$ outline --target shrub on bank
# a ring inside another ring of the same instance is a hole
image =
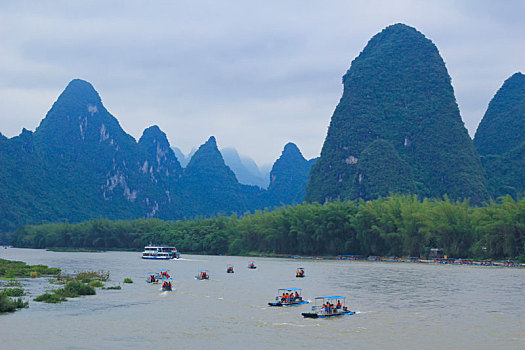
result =
[[[101,281],[97,280],[93,280],[89,282],[88,285],[94,288],[100,288],[104,286],[104,285]]]
[[[121,288],[121,286],[111,286],[104,289],[111,290],[120,290]]]
[[[38,302],[53,303],[58,303],[68,300],[63,296],[59,295],[55,293],[46,293],[39,296],[37,296],[34,300]]]
[[[6,288],[2,290],[1,293],[6,295],[10,297],[19,297],[25,295],[25,293],[23,289],[21,288]]]
[[[132,279],[130,278],[125,278],[124,281],[124,283],[133,283]]]
[[[76,297],[84,295],[95,295],[96,293],[95,289],[88,285],[81,282],[69,281],[64,287],[59,289],[55,291],[55,293],[65,297]]]
[[[0,293],[0,313],[10,312],[14,312],[18,309],[27,307],[29,303],[25,302],[24,302],[22,298],[12,299],[4,293]]]

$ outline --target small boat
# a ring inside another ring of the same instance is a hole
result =
[[[172,288],[171,278],[167,278],[169,279],[165,279],[163,282],[161,290],[164,291],[170,291],[170,293],[173,289]]]
[[[176,247],[172,247],[163,245],[155,245],[149,244],[151,245],[145,246],[144,250],[142,254],[142,259],[165,260],[177,259],[180,258],[180,252],[178,252]]]
[[[227,267],[226,272],[229,273],[234,273],[233,265],[227,265]]]
[[[200,270],[198,275],[195,276],[195,279],[200,280],[207,280],[209,279],[209,275],[208,270]]]
[[[149,272],[147,277],[146,280],[147,283],[155,284],[159,284],[160,282],[160,274],[158,273]]]
[[[169,279],[170,277],[168,270],[164,269],[160,269],[160,273],[158,274],[160,279]]]
[[[305,273],[304,268],[300,267],[298,269],[297,267],[296,273],[296,277],[305,277]]]
[[[352,315],[356,313],[347,309],[349,308],[345,304],[345,297],[341,296],[328,296],[326,297],[316,297],[314,301],[314,305],[312,307],[312,312],[306,313],[302,313],[302,316],[306,318],[317,318],[336,317],[346,315]],[[333,304],[337,299],[337,302],[335,306]]]
[[[256,269],[256,267],[253,261],[249,262],[249,263],[247,267],[250,269]]]
[[[300,288],[282,288],[278,290],[277,295],[275,298],[276,302],[269,302],[268,305],[271,306],[276,306],[280,307],[293,306],[305,304],[309,303],[309,300],[304,300],[301,295],[302,289]]]

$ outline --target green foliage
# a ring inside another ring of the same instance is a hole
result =
[[[13,312],[17,310],[17,309],[24,308],[28,307],[28,302],[24,302],[22,298],[12,299],[5,293],[1,292],[3,293],[0,293],[0,313]]]
[[[501,155],[508,152],[517,147],[525,141],[525,75],[521,73],[516,73],[506,80],[490,102],[487,110],[476,131],[474,143],[478,151],[481,155]]]
[[[94,240],[119,228],[120,246],[139,250],[152,241],[176,246],[182,252],[237,255],[253,252],[279,254],[324,255],[353,254],[370,255],[421,256],[431,248],[442,248],[449,257],[461,257],[514,258],[524,253],[525,235],[525,198],[518,201],[509,196],[473,208],[468,201],[453,201],[446,197],[442,199],[421,199],[414,195],[393,195],[370,201],[337,201],[324,204],[315,203],[281,207],[274,210],[256,211],[239,217],[235,216],[166,222],[155,219],[111,222],[103,220],[108,232],[90,231],[96,226],[92,221],[68,226],[70,230],[76,232],[80,237],[72,236],[70,241],[85,244],[84,236]],[[59,224],[27,226],[17,231],[16,242],[25,242],[27,248],[38,244],[39,237],[55,236],[64,229]],[[74,281],[107,280],[105,272],[85,272],[72,277],[62,279]]]
[[[59,303],[68,299],[62,295],[61,295],[54,293],[45,293],[41,295],[40,295],[35,298],[34,297],[34,301],[40,302],[51,303]]]
[[[104,285],[101,281],[95,280],[88,282],[88,285],[94,288],[100,288],[104,286]]]
[[[0,293],[4,294],[10,297],[19,297],[25,295],[25,293],[23,289],[21,288],[4,288]]]
[[[129,284],[133,283],[132,279],[130,278],[125,278],[123,282],[125,283],[129,283]]]
[[[59,275],[61,270],[57,268],[50,268],[44,265],[27,265],[26,263],[19,261],[15,261],[0,259],[0,277],[8,278],[23,277],[32,277],[31,274],[35,272],[37,277],[45,275]]]
[[[84,295],[94,295],[97,293],[93,287],[81,282],[70,281],[66,283],[66,285],[62,288],[55,290],[55,293],[64,297],[76,297]]]
[[[478,151],[482,156],[482,163],[485,168],[491,194],[495,197],[510,195],[516,198],[525,193],[525,75],[517,73],[507,79],[490,102],[487,110],[476,132],[474,143]]]
[[[267,191],[265,195],[267,199],[265,203],[269,206],[288,204],[295,204],[303,202],[306,191],[306,186],[308,182],[311,168],[315,160],[311,161],[307,161],[303,156],[297,146],[293,143],[288,143],[285,147],[280,157],[273,165],[270,175],[270,183]]]
[[[111,286],[104,289],[111,290],[121,290],[121,286]]]
[[[448,73],[444,63],[435,45],[417,30],[402,24],[396,24],[386,28],[371,39],[343,77],[344,90],[343,95],[333,114],[320,158],[313,167],[307,189],[306,201],[324,202],[337,199],[361,199],[361,192],[367,198],[372,198],[392,192],[415,193],[422,197],[440,198],[447,193],[453,199],[470,198],[473,203],[480,203],[487,198],[482,168],[477,154],[461,119]],[[365,150],[378,139],[388,141],[396,151],[390,153],[390,160],[384,158],[386,148],[376,149],[371,153],[381,155],[381,165],[369,158],[368,164],[360,164],[367,155]],[[374,179],[359,187],[359,168]],[[402,179],[401,187],[386,174],[372,172],[388,170],[398,179]]]
[[[374,141],[363,150],[358,166],[354,181],[354,193],[350,196],[370,200],[383,196],[387,196],[392,193],[414,193],[416,189],[415,186],[411,167],[399,157],[398,153],[390,142],[379,139]]]

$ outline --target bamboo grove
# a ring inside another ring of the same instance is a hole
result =
[[[424,256],[432,247],[442,248],[448,257],[503,258],[525,258],[525,198],[515,200],[509,196],[488,202],[481,206],[471,206],[468,201],[452,201],[448,199],[420,199],[416,196],[392,195],[370,201],[337,201],[324,204],[315,203],[281,207],[273,210],[256,211],[239,216],[221,216],[191,220],[165,221],[154,219],[142,219],[130,221],[112,221],[105,219],[92,220],[76,224],[60,223],[23,226],[10,235],[10,243],[18,247],[43,248],[61,247],[107,249],[140,249],[148,243],[176,245],[180,251],[189,253],[222,254],[238,255],[252,253],[267,254],[326,255],[347,254],[393,256]]]

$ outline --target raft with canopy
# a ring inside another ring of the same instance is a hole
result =
[[[314,300],[314,304],[312,307],[312,312],[306,313],[302,313],[302,316],[306,318],[318,318],[337,317],[347,315],[352,315],[356,313],[349,310],[346,304],[345,297],[341,296],[326,296],[324,297],[316,297]]]

